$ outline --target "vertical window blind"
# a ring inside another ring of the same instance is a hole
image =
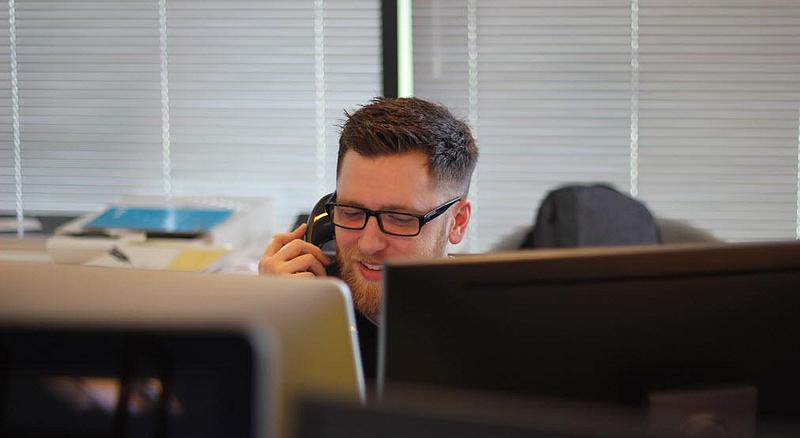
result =
[[[566,183],[604,182],[637,196],[659,217],[684,220],[725,240],[795,239],[798,229],[798,125],[800,118],[800,4],[791,0],[684,1],[664,0],[568,0],[557,2],[510,0],[435,0],[413,3],[414,91],[417,96],[442,102],[473,123],[482,155],[477,172],[478,235],[470,251],[485,250],[516,228],[530,224],[545,192]]]
[[[334,189],[337,127],[345,111],[381,93],[380,2],[347,0],[284,1],[236,0],[212,3],[198,0],[60,1],[16,0],[15,9],[19,76],[22,167],[22,204],[25,211],[41,213],[65,212],[76,213],[99,208],[125,194],[220,195],[273,197],[279,228],[286,228],[299,212],[308,211],[321,194]],[[0,144],[0,210],[16,210],[10,102],[2,110],[4,142]]]
[[[9,44],[0,44],[0,65],[8,66],[0,71],[0,82],[7,85],[0,88],[0,100],[6,104],[0,106],[0,210],[4,209],[14,213],[17,209],[16,192],[19,181],[16,181],[20,175],[15,170],[15,164],[20,162],[20,157],[14,157],[21,152],[17,146],[15,151],[14,137],[12,125],[14,117],[12,113],[16,106],[12,100],[12,67],[9,53],[11,44],[16,44],[9,39],[9,30],[11,26],[0,26],[0,40],[9,42]],[[0,8],[0,22],[9,23],[9,8]],[[16,68],[14,72],[16,78]]]

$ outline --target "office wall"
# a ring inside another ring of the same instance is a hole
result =
[[[798,130],[800,103],[800,3],[793,0],[571,0],[554,2],[517,0],[434,0],[413,2],[414,94],[447,103],[474,126],[482,154],[473,191],[478,219],[471,235],[472,250],[484,250],[515,228],[532,223],[537,206],[548,190],[568,182],[606,182],[643,200],[658,216],[685,220],[726,240],[792,239],[800,235],[800,214],[798,208]]]
[[[76,213],[96,209],[126,193],[146,194],[266,196],[276,199],[279,227],[287,227],[297,213],[309,209],[323,193],[333,190],[338,129],[344,111],[381,93],[380,1],[345,0],[242,0],[214,2],[195,0],[61,1],[15,0],[9,8],[0,8],[0,22],[14,25],[0,27],[0,83],[0,137],[0,210],[13,211],[21,207],[28,213]],[[12,101],[11,75],[16,72],[19,102]],[[19,135],[13,135],[14,111],[19,112]]]
[[[477,208],[466,251],[485,250],[515,228],[529,224],[544,193],[565,182],[608,182],[644,200],[659,216],[685,220],[726,240],[793,239],[798,233],[798,110],[800,106],[800,4],[793,0],[651,0],[571,0],[555,2],[516,0],[430,0],[413,2],[414,94],[444,102],[474,126],[483,153],[472,192]],[[0,82],[0,142],[0,211],[74,213],[95,209],[125,193],[270,196],[277,200],[279,227],[285,227],[323,193],[333,189],[338,127],[343,111],[381,93],[380,2],[376,0],[238,1],[206,2],[197,0],[61,1],[15,0],[10,9],[0,8],[0,22],[14,24],[0,27]],[[14,135],[15,112],[19,123],[19,135]],[[18,100],[13,99],[15,72]]]

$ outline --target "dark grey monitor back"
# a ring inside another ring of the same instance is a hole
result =
[[[715,388],[756,390],[758,416],[797,422],[800,417],[800,372],[800,347],[800,243],[784,243],[731,245],[708,247],[655,247],[546,251],[470,257],[436,261],[409,261],[390,264],[385,268],[384,320],[380,331],[379,383],[387,393],[394,384],[420,384],[596,401],[632,406],[645,406],[649,396]]]
[[[588,438],[609,437],[620,438],[642,438],[645,432],[643,423],[623,410],[582,403],[564,403],[557,401],[491,395],[466,391],[427,390],[423,388],[407,387],[376,403],[362,405],[330,399],[316,398],[303,400],[298,407],[297,438],[407,438]]]

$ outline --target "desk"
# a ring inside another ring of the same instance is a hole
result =
[[[23,238],[19,238],[13,235],[0,235],[0,261],[24,261],[50,263],[54,262],[53,258],[48,252],[46,246],[47,235],[36,234]]]
[[[54,257],[52,252],[47,249],[47,235],[41,234],[30,234],[23,238],[18,238],[12,234],[10,235],[0,235],[0,261],[17,261],[51,263],[59,263],[58,259]],[[244,248],[232,250],[226,257],[224,264],[219,265],[221,272],[228,272],[257,274],[258,268],[258,262],[266,244],[262,242],[257,242]]]

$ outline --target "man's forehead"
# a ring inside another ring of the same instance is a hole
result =
[[[385,183],[390,182],[394,179],[407,184],[422,183],[429,185],[428,189],[435,187],[431,183],[434,179],[430,170],[427,157],[424,153],[416,151],[401,153],[372,156],[365,156],[353,151],[349,151],[344,154],[341,168],[336,181],[347,183],[354,179],[360,180],[369,179],[377,183]]]
[[[440,196],[439,189],[430,174],[425,154],[418,152],[367,157],[349,150],[343,158],[343,164],[337,180],[337,201],[375,209],[393,209],[419,211],[428,209]]]

